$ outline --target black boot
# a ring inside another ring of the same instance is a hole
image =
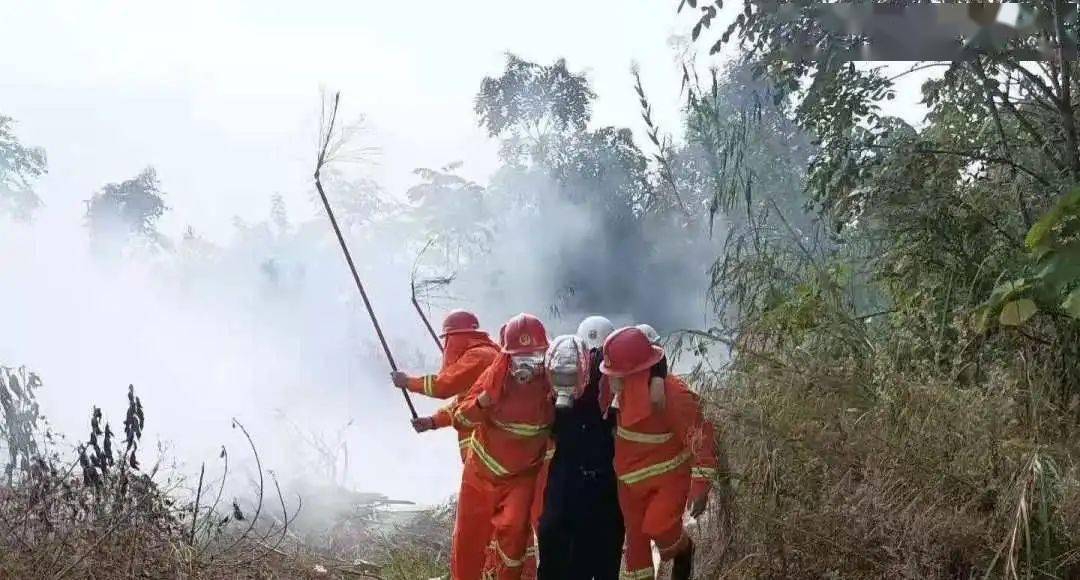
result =
[[[692,569],[694,550],[694,545],[691,541],[685,549],[673,558],[672,572],[671,577],[672,580],[690,580],[692,575]]]

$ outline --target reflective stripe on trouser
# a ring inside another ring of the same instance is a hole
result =
[[[535,486],[535,493],[530,515],[530,521],[533,529],[536,530],[539,526],[539,520],[542,514],[544,503],[544,497],[550,469],[550,457],[546,455],[540,466]],[[554,448],[554,444],[550,443],[548,453],[550,454]]]
[[[624,570],[628,573],[645,574],[644,569],[652,570],[653,563],[650,540],[656,543],[662,559],[670,559],[683,549],[687,541],[682,520],[689,492],[690,480],[690,467],[684,464],[681,468],[632,484],[619,483],[619,500],[626,527],[627,543],[624,558]]]
[[[533,580],[537,579],[538,551],[536,532],[539,528],[539,519],[542,514],[550,464],[550,460],[554,452],[554,443],[550,442],[546,453],[537,475],[535,482],[533,501],[530,511],[530,529],[529,546],[527,550],[522,573],[522,580]]]
[[[484,567],[486,549],[491,539],[493,500],[493,494],[489,483],[480,477],[467,465],[462,476],[451,548],[451,580],[479,580]]]
[[[531,539],[524,558],[521,562],[521,580],[536,580],[536,566],[538,550],[534,539]],[[483,577],[483,580],[496,580],[499,576],[498,567],[494,559],[503,557],[505,556],[497,552],[498,548],[493,541],[488,548],[489,554]]]
[[[651,541],[641,529],[639,521],[632,527],[629,521],[625,521],[626,527],[625,544],[623,558],[623,567],[619,580],[652,580],[655,576],[655,569],[652,557],[652,548]],[[620,484],[620,506],[623,502],[622,497],[624,493]],[[626,517],[624,508],[624,521]]]
[[[502,478],[498,478],[489,482],[495,499],[494,509],[491,516],[491,540],[485,567],[487,577],[497,580],[522,580],[526,565],[536,566],[536,557],[528,557],[527,551],[530,545],[535,545],[531,519],[532,499],[536,495],[537,477],[538,472],[534,470],[526,474]],[[530,572],[527,578],[535,578],[535,572]]]
[[[625,570],[620,573],[619,580],[652,580],[655,578],[654,569],[652,565],[647,566],[649,567],[636,570]]]
[[[523,564],[521,576],[521,580],[536,580],[537,576],[537,567],[538,553],[536,539],[534,534],[530,534],[529,545],[527,549]]]

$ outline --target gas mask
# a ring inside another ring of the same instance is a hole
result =
[[[576,370],[568,372],[551,372],[549,375],[556,396],[555,403],[556,408],[572,408],[574,395],[576,390],[577,376]]]
[[[547,352],[545,364],[548,376],[556,396],[555,404],[556,408],[568,408],[572,407],[575,395],[583,388],[584,372],[588,363],[584,340],[572,335],[563,335],[555,339]]]
[[[529,353],[531,354],[515,355],[511,357],[511,374],[515,381],[520,384],[526,384],[542,374],[544,363],[544,353]]]

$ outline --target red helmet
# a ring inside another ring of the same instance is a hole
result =
[[[450,335],[465,332],[472,332],[479,330],[479,322],[477,318],[473,313],[463,310],[452,310],[444,319],[442,327],[442,336]]]
[[[548,347],[548,341],[545,328],[542,322],[533,315],[522,313],[507,321],[500,333],[503,352],[512,355],[545,352]]]
[[[641,329],[634,327],[625,327],[617,330],[608,336],[603,345],[603,360],[600,366],[601,372],[607,375],[618,377],[622,377],[646,370],[662,359],[665,355],[663,349],[652,344],[647,336]]]

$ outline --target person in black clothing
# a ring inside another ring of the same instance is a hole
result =
[[[586,328],[585,337],[567,335],[555,338],[549,351],[547,361],[548,372],[556,391],[556,418],[553,431],[555,454],[551,461],[542,514],[539,521],[539,580],[618,580],[624,537],[624,526],[617,495],[617,480],[613,468],[615,419],[614,410],[607,409],[606,390],[601,388],[600,362],[602,341],[610,331],[611,323],[602,318],[609,330],[601,322],[598,333]]]

